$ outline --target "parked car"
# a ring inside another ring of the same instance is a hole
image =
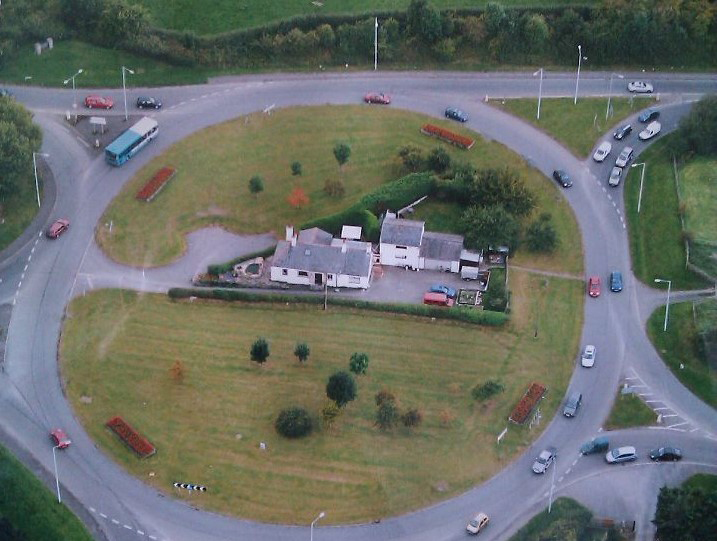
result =
[[[154,97],[148,97],[144,96],[142,97],[138,97],[136,103],[137,108],[142,109],[150,108],[153,109],[158,109],[162,107],[162,102]]]
[[[634,93],[653,93],[653,85],[649,83],[642,81],[632,81],[627,84],[627,91]]]
[[[429,292],[438,293],[444,293],[447,297],[455,299],[457,295],[456,289],[451,287],[444,284],[435,284],[430,287]]]
[[[625,124],[617,129],[614,133],[613,135],[614,139],[618,140],[622,140],[628,135],[632,132],[632,126],[629,124]]]
[[[568,173],[563,170],[554,170],[553,173],[553,178],[561,185],[565,188],[570,187],[573,185],[572,181]]]
[[[444,306],[450,307],[454,305],[454,300],[443,293],[428,292],[424,294],[423,300],[423,304],[429,305],[433,305]]]
[[[599,276],[591,276],[588,281],[588,292],[589,296],[595,298],[599,296],[601,292],[601,282]]]
[[[373,92],[365,95],[363,100],[367,103],[372,104],[386,104],[386,105],[391,103],[391,99],[389,95],[382,93],[377,93]]]
[[[646,128],[640,132],[638,136],[640,140],[648,140],[652,138],[658,134],[661,130],[661,125],[658,121],[654,121],[648,124]]]
[[[545,472],[550,466],[554,461],[557,455],[557,449],[551,446],[542,451],[536,459],[533,464],[532,469],[534,473],[539,474],[545,473]]]
[[[581,365],[588,368],[594,366],[595,359],[596,355],[596,347],[593,345],[586,345],[581,356]]]
[[[46,232],[46,236],[53,239],[58,237],[66,231],[69,227],[69,221],[66,219],[58,219],[50,226]]]
[[[610,174],[608,181],[609,185],[613,187],[617,187],[620,183],[622,171],[623,171],[621,167],[613,167]]]
[[[618,292],[622,291],[623,287],[623,281],[622,277],[621,272],[617,271],[613,271],[610,275],[610,288],[612,292]]]
[[[635,447],[631,446],[625,446],[617,448],[611,450],[607,453],[605,458],[608,463],[620,463],[629,461],[633,461],[637,459],[636,451]]]
[[[661,448],[650,450],[650,458],[655,461],[677,461],[682,459],[682,452],[679,448],[671,447],[661,447]]]
[[[610,154],[612,146],[610,142],[604,140],[598,147],[593,155],[593,159],[597,162],[603,162],[608,155]]]
[[[63,430],[59,428],[55,428],[50,431],[50,437],[53,442],[54,446],[60,449],[64,449],[70,446],[71,442],[67,435]]]
[[[449,107],[445,111],[445,117],[451,119],[456,120],[460,122],[468,122],[468,115],[462,111],[456,108]]]
[[[582,395],[580,392],[574,391],[569,396],[565,403],[563,412],[564,416],[569,417],[574,417],[577,413],[582,401]]]
[[[606,451],[609,447],[609,441],[607,437],[598,437],[586,443],[581,446],[580,451],[582,455],[587,455]]]
[[[96,95],[89,95],[85,97],[84,103],[86,107],[91,109],[96,108],[111,109],[114,104],[112,98],[108,97],[104,97]]]
[[[627,146],[623,148],[623,149],[616,160],[615,166],[624,168],[631,161],[634,152],[632,147]]]
[[[490,519],[485,513],[481,512],[468,522],[466,529],[469,534],[476,535],[488,525]]]
[[[648,108],[640,114],[638,118],[640,122],[645,123],[649,122],[659,117],[660,113],[658,109],[652,108]]]

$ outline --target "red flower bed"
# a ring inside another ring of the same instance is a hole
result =
[[[109,420],[105,425],[119,436],[122,441],[126,444],[142,458],[146,458],[154,454],[156,450],[154,446],[137,432],[119,416]]]
[[[509,420],[517,424],[522,424],[527,420],[531,413],[542,398],[546,391],[546,387],[539,383],[533,382],[523,396],[511,413]]]
[[[171,178],[175,175],[176,171],[173,167],[164,167],[157,172],[137,194],[136,198],[147,202],[151,201]]]
[[[463,136],[431,124],[426,124],[421,128],[421,132],[427,135],[437,137],[443,140],[465,149],[470,149],[474,144],[474,140],[468,137]]]

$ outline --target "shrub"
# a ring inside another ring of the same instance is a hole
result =
[[[361,375],[366,373],[369,362],[369,358],[367,354],[363,353],[355,352],[351,356],[349,365],[350,371],[358,375]]]
[[[401,148],[398,154],[402,161],[404,168],[410,172],[417,172],[425,168],[425,160],[422,153],[422,150],[417,147],[410,145],[408,145]]]
[[[396,402],[396,398],[394,394],[388,390],[384,389],[376,393],[375,398],[375,402],[378,407],[385,402],[389,401]]]
[[[207,265],[207,274],[215,276],[231,271],[234,266],[242,262],[259,257],[267,257],[271,255],[275,252],[276,244],[263,250],[243,255],[223,263]]]
[[[484,401],[491,397],[504,391],[504,385],[498,381],[492,380],[488,380],[482,384],[477,385],[472,389],[471,394],[474,399]]]
[[[295,186],[294,188],[287,198],[287,200],[291,207],[296,209],[301,208],[309,203],[309,198],[303,189],[299,186]]]
[[[294,161],[291,165],[291,167],[292,175],[297,176],[303,175],[302,174],[302,165],[299,161]]]
[[[264,182],[261,176],[255,175],[249,181],[249,191],[255,196],[259,193],[263,191],[264,187]]]
[[[281,411],[277,417],[275,424],[275,428],[278,433],[284,437],[294,439],[304,437],[311,433],[313,425],[310,415],[305,409],[298,407],[293,407]]]
[[[295,348],[294,354],[298,359],[302,363],[306,361],[310,354],[310,349],[307,343],[298,343]]]
[[[341,414],[341,410],[334,401],[330,401],[321,409],[323,423],[326,428],[329,428],[333,426],[336,420]]]
[[[267,341],[263,338],[259,338],[252,344],[250,352],[251,360],[260,364],[263,364],[268,358],[270,354],[269,349],[269,345]]]
[[[351,153],[351,149],[349,145],[345,143],[337,143],[334,147],[333,152],[336,159],[340,168],[349,160]]]
[[[423,419],[423,414],[417,409],[413,408],[405,412],[401,417],[401,421],[406,428],[414,428],[420,425]]]
[[[335,198],[343,197],[345,193],[345,187],[343,182],[339,179],[331,180],[333,179],[326,179],[323,190],[327,196],[332,197],[337,197]]]
[[[382,430],[390,430],[397,424],[399,417],[398,407],[394,401],[384,401],[377,409],[375,424]]]
[[[451,162],[450,156],[444,148],[439,146],[434,148],[429,155],[427,162],[429,168],[437,173],[441,173],[449,169]]]
[[[340,409],[356,398],[357,394],[357,387],[354,378],[348,373],[344,371],[339,371],[330,376],[326,388],[326,393],[329,399],[333,400]]]

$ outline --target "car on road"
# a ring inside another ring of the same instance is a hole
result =
[[[609,441],[607,437],[598,437],[582,445],[580,449],[581,454],[584,455],[595,454],[595,453],[607,451],[609,447]]]
[[[604,140],[597,148],[593,155],[593,159],[597,162],[603,162],[608,155],[610,154],[612,146],[610,142]]]
[[[648,140],[652,138],[658,134],[661,130],[661,125],[658,121],[654,121],[647,125],[645,129],[640,132],[638,136],[640,140]]]
[[[162,106],[162,102],[158,99],[154,97],[142,96],[137,98],[136,104],[137,108],[142,109],[149,109],[147,108],[156,109],[160,109]]]
[[[70,446],[71,442],[67,435],[63,430],[59,428],[55,428],[50,431],[50,437],[53,442],[54,446],[60,449],[64,449]]]
[[[649,455],[651,460],[656,461],[678,461],[682,459],[682,452],[679,448],[671,447],[663,447],[651,450]]]
[[[457,294],[456,289],[451,287],[444,284],[435,284],[430,287],[429,292],[436,293],[441,293],[445,294],[448,298],[456,298]]]
[[[58,219],[48,228],[46,232],[46,236],[53,239],[58,237],[64,233],[69,227],[69,220],[65,219]]]
[[[633,461],[637,459],[636,449],[632,446],[625,446],[617,448],[611,450],[607,453],[605,458],[608,463],[620,463],[624,462]]]
[[[622,171],[623,171],[621,167],[613,167],[610,174],[608,181],[609,185],[613,187],[617,187],[620,183]]]
[[[619,167],[624,168],[631,161],[634,152],[632,147],[627,146],[623,148],[616,161],[615,165]]]
[[[541,474],[545,472],[553,463],[557,455],[557,449],[551,446],[542,451],[533,463],[532,468],[533,472],[537,474]]]
[[[653,93],[654,89],[652,84],[642,81],[632,81],[627,84],[627,91],[634,93]]]
[[[621,272],[617,271],[613,271],[610,275],[610,290],[613,292],[618,292],[622,291],[623,287],[623,281]]]
[[[589,296],[595,298],[599,296],[601,292],[601,279],[597,276],[591,276],[588,281],[588,292]]]
[[[456,108],[450,107],[445,109],[445,117],[451,119],[456,120],[460,122],[468,122],[468,115],[464,112]]]
[[[660,113],[656,108],[648,108],[640,114],[638,118],[641,123],[647,123],[659,117]]]
[[[391,103],[391,98],[388,94],[372,92],[365,95],[363,100],[367,103],[372,104],[382,104],[386,105]]]
[[[593,345],[586,345],[582,353],[581,358],[581,365],[584,367],[589,368],[594,366],[596,354],[596,347]]]
[[[91,109],[96,108],[111,109],[114,104],[112,98],[108,97],[104,97],[96,95],[89,95],[85,97],[84,103],[86,107]]]
[[[614,139],[618,140],[622,140],[628,135],[632,132],[632,126],[629,124],[625,124],[617,129],[613,134]]]
[[[573,183],[568,173],[561,169],[553,171],[553,177],[559,184],[565,188],[571,187]]]
[[[565,403],[563,412],[564,416],[569,417],[574,417],[577,413],[582,401],[582,395],[580,392],[574,391],[569,396]]]
[[[484,512],[480,512],[467,523],[466,529],[469,534],[476,535],[485,528],[488,524],[490,519]]]

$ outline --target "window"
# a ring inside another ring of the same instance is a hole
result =
[[[298,271],[298,276],[303,277],[308,277],[308,272],[304,271]]]
[[[405,246],[396,245],[396,249],[399,250],[407,250],[407,247]]]
[[[282,269],[282,276],[288,276],[288,269]]]
[[[327,274],[327,279],[329,280],[333,280],[333,274]]]

